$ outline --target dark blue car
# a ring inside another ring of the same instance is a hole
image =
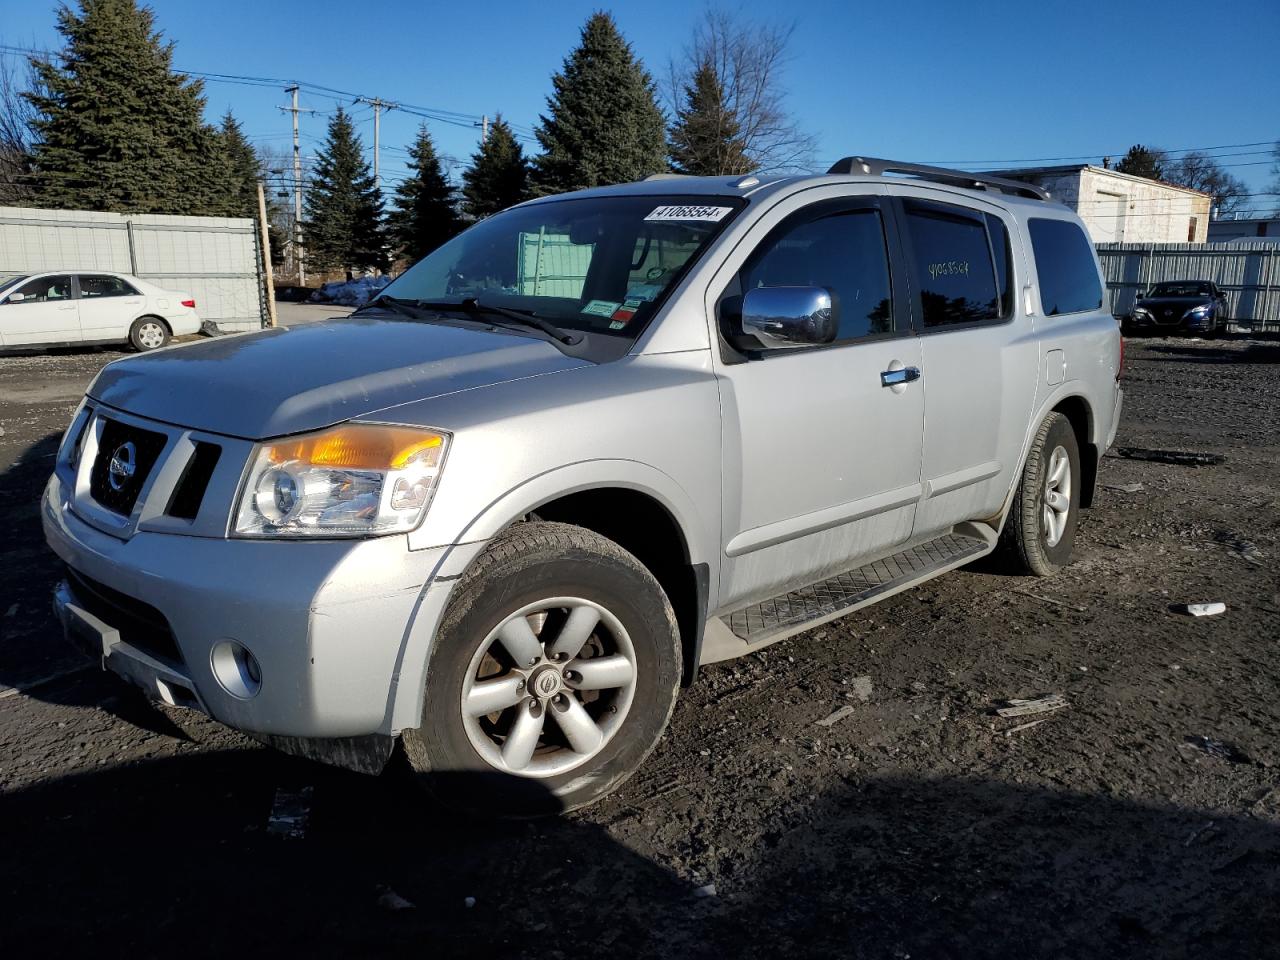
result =
[[[1226,330],[1226,297],[1212,281],[1175,281],[1156,284],[1147,294],[1137,300],[1125,326],[1128,333],[1139,334],[1212,336]]]

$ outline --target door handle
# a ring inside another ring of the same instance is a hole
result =
[[[76,304],[71,304],[69,305],[62,305],[57,308],[60,310],[72,310],[76,309]]]
[[[883,387],[890,387],[907,384],[920,379],[921,373],[918,367],[902,367],[883,371],[880,375]]]

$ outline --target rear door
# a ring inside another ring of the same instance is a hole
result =
[[[783,204],[790,209],[765,216],[746,245],[746,261],[730,259],[718,279],[720,323],[731,324],[733,302],[751,288],[763,286],[825,287],[832,293],[840,315],[837,341],[816,348],[726,351],[718,368],[723,414],[723,550],[720,607],[729,608],[767,597],[850,567],[909,539],[918,496],[924,397],[917,382],[885,385],[884,372],[920,367],[919,341],[911,332],[899,262],[888,253],[897,246],[883,197],[838,198],[820,202]]]
[[[1015,223],[1007,212],[978,200],[963,202],[955,194],[895,185],[905,253],[912,282],[917,323],[923,352],[925,424],[922,464],[923,497],[916,518],[916,535],[936,535],[963,521],[991,518],[998,513],[1019,467],[1022,445],[1035,396],[1039,365],[1039,346],[1032,322],[1018,296],[1021,255]]]
[[[127,339],[132,321],[142,312],[145,302],[143,295],[124,279],[114,275],[78,274],[80,323],[84,338],[90,341]]]
[[[30,345],[49,343],[79,342],[82,338],[71,275],[49,275],[30,280],[10,292],[0,304],[0,335],[5,346]]]

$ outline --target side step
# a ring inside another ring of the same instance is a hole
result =
[[[765,645],[811,628],[910,587],[990,552],[994,545],[994,535],[988,540],[970,525],[965,525],[966,533],[954,532],[903,550],[880,560],[750,606],[719,618],[721,628],[712,621],[705,643],[712,648],[705,651],[702,662],[707,663],[746,653]],[[726,640],[730,641],[728,650],[724,650]]]

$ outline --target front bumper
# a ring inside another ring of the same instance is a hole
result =
[[[1133,332],[1152,333],[1167,336],[1181,334],[1192,335],[1210,333],[1217,327],[1218,321],[1214,315],[1195,317],[1185,315],[1172,319],[1158,318],[1150,313],[1144,314],[1134,313],[1129,318],[1128,325]]]
[[[198,537],[141,531],[121,540],[83,522],[69,505],[66,485],[56,473],[45,489],[41,512],[46,539],[73,574],[55,592],[55,609],[70,639],[100,658],[103,666],[142,687],[154,698],[197,709],[242,731],[278,737],[331,738],[390,735],[420,722],[427,652],[454,577],[482,545],[409,550],[404,536],[344,541],[261,541]],[[236,696],[219,679],[212,659],[215,645],[231,639],[246,647],[260,664],[261,686],[252,697]],[[130,630],[139,617],[172,637],[171,649]],[[113,598],[119,612],[103,606],[103,597]]]

